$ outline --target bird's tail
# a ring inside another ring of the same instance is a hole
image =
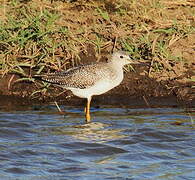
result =
[[[55,75],[55,73],[48,73],[46,74],[37,74],[33,76],[33,78],[43,81],[48,82],[54,84],[59,84],[58,80]]]

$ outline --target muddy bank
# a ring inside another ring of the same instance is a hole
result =
[[[190,108],[195,107],[195,103],[191,101],[189,102],[184,101],[180,100],[173,96],[161,97],[141,97],[135,98],[122,95],[123,96],[106,95],[102,95],[104,96],[96,96],[94,97],[91,105],[95,108],[100,108],[103,106],[125,107],[136,108],[144,108],[165,107],[170,107],[174,108],[178,107],[185,108]],[[0,109],[5,110],[25,110],[34,108],[39,110],[44,105],[54,105],[54,101],[41,101],[33,100],[33,101],[27,98],[15,96],[11,96],[1,95],[0,98]],[[86,104],[86,100],[74,97],[70,98],[65,98],[57,101],[59,105],[71,106],[82,107]]]
[[[156,108],[156,107],[160,108],[164,107],[179,108],[194,108],[195,106],[195,105],[194,101],[189,101],[181,100],[175,97],[176,96],[156,97],[132,97],[124,95],[119,96],[111,94],[109,95],[107,94],[100,96],[94,96],[91,106],[95,108],[100,108],[103,106],[125,107],[134,108]],[[54,105],[54,101],[52,100],[48,101],[32,100],[26,97],[0,95],[0,109],[8,111],[13,110],[32,110],[32,108],[39,110],[40,109],[45,105]],[[63,99],[57,99],[58,104],[61,105],[69,106],[84,107],[86,103],[86,100],[75,97],[68,98],[64,97],[60,97]]]
[[[175,79],[163,81],[164,80],[158,81],[155,79],[148,76],[149,65],[145,64],[146,65],[138,65],[134,66],[135,71],[126,72],[125,77],[122,83],[117,87],[102,95],[93,97],[92,106],[97,107],[104,105],[124,106],[139,107],[195,107],[195,100],[193,84],[192,82],[186,82],[181,83],[180,79],[184,77],[179,77]],[[71,92],[66,90],[64,91],[60,88],[53,86],[49,86],[46,92],[39,92],[34,96],[32,96],[32,93],[40,89],[39,85],[35,83],[25,82],[15,82],[19,77],[15,75],[11,74],[0,79],[0,105],[5,107],[18,106],[22,106],[40,104],[47,104],[52,103],[56,100],[60,105],[77,106],[83,106],[85,103],[85,99],[78,98],[73,96]],[[186,76],[191,73],[190,69],[186,74]],[[34,80],[37,81],[39,84],[39,80]]]

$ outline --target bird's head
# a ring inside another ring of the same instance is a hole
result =
[[[139,64],[139,62],[135,60],[131,59],[130,55],[126,52],[124,51],[117,51],[113,53],[111,61],[114,63],[118,64],[123,66],[127,64]]]

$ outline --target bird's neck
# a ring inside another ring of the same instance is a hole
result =
[[[117,71],[123,71],[123,67],[124,65],[119,62],[115,61],[110,61],[109,63],[112,67],[114,69]]]

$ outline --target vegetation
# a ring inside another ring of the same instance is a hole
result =
[[[34,80],[33,74],[38,74],[50,71],[59,71],[83,63],[81,57],[92,53],[98,61],[102,55],[109,53],[116,49],[123,49],[129,51],[133,59],[142,59],[150,61],[149,76],[158,80],[156,81],[171,79],[182,75],[192,67],[195,38],[195,3],[191,0],[176,1],[168,0],[143,0],[139,1],[133,0],[99,0],[95,1],[91,0],[79,0],[71,2],[56,0],[0,0],[0,74],[2,78],[11,73],[19,75],[19,78],[15,81],[29,81],[36,84],[39,90],[33,91],[33,96],[38,92],[45,92],[49,85],[46,83],[41,83]],[[188,77],[190,82],[195,77]]]

